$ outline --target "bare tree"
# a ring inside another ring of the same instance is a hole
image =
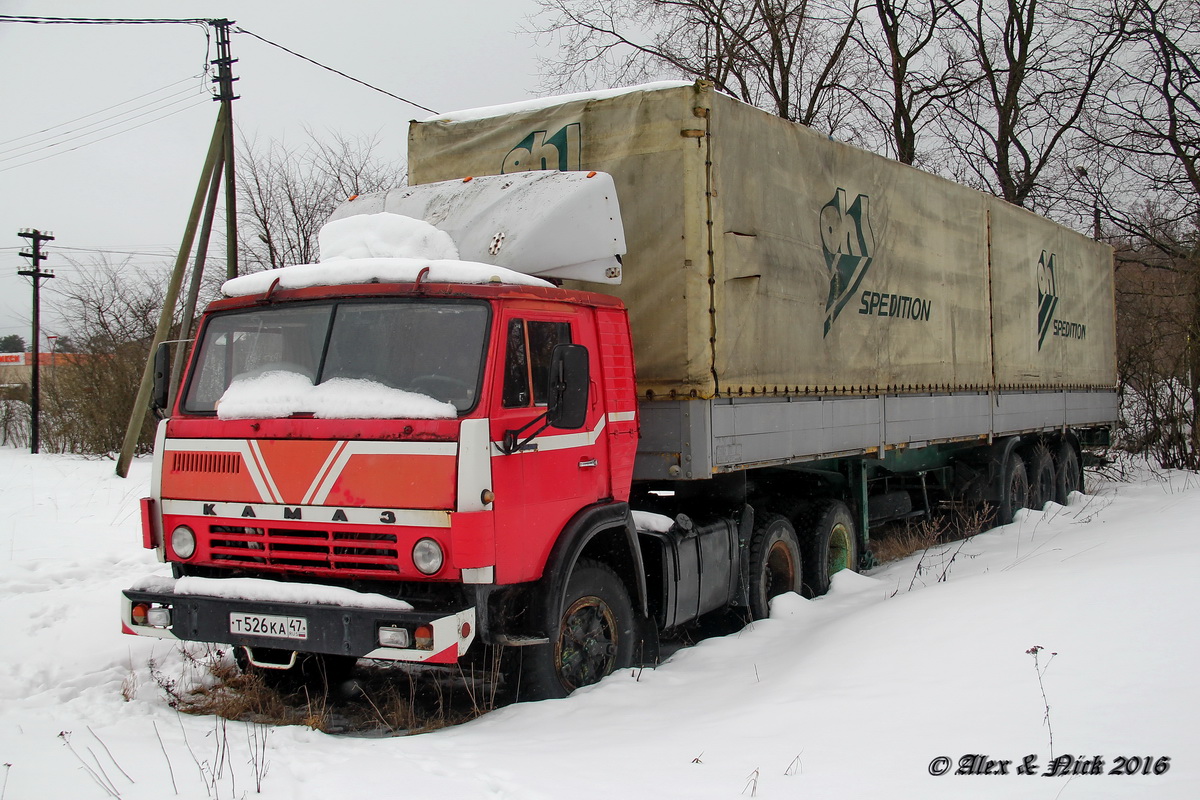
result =
[[[627,85],[661,77],[696,78],[711,81],[720,90],[783,117],[833,133],[845,127],[852,113],[855,82],[863,72],[850,66],[852,36],[865,0],[538,0],[543,9],[536,32],[558,39],[559,58],[545,64],[547,89],[552,91],[596,85]]]
[[[1104,104],[1090,117],[1088,148],[1080,151],[1076,174],[1098,221],[1115,241],[1128,243],[1119,249],[1118,299],[1121,369],[1132,441],[1157,457],[1166,466],[1200,469],[1200,156],[1200,6],[1193,0],[1137,0],[1129,28],[1129,45],[1121,63],[1120,80],[1110,90]]]
[[[1130,31],[1129,57],[1121,69],[1121,79],[1091,120],[1091,147],[1079,172],[1093,201],[1116,233],[1152,248],[1174,263],[1197,263],[1200,220],[1200,6],[1193,0],[1138,0]]]
[[[257,139],[243,140],[238,161],[239,258],[245,272],[296,264],[312,263],[317,260],[317,233],[337,205],[351,196],[390,188],[404,183],[406,171],[401,163],[380,158],[376,153],[379,145],[374,137],[347,138],[335,133],[327,142],[308,130],[308,141],[296,149],[274,139],[260,145]]]
[[[867,55],[870,68],[880,79],[861,82],[866,89],[858,95],[865,113],[879,133],[877,149],[908,165],[920,161],[919,140],[923,132],[933,125],[935,113],[966,88],[939,40],[946,32],[946,19],[952,10],[967,0],[873,0],[873,14],[863,15],[855,43]]]
[[[955,177],[1019,205],[1047,210],[1044,202],[1049,183],[1071,179],[1062,157],[1086,110],[1097,102],[1114,79],[1116,54],[1126,41],[1132,0],[978,0],[969,4],[947,4],[953,26],[946,41],[955,69],[952,77],[969,90],[955,96],[939,110],[942,135]]]
[[[62,338],[69,337],[75,353],[59,353],[49,378],[44,385],[43,423],[47,448],[59,452],[104,454],[116,452],[121,446],[165,294],[167,268],[137,269],[127,261],[116,263],[101,258],[77,265],[72,275],[53,282],[51,303],[58,317],[68,322]],[[142,429],[137,450],[144,453],[152,448],[154,423],[148,419]]]

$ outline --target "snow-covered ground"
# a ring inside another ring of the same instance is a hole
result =
[[[1138,472],[1130,483],[1096,482],[1094,496],[1076,496],[1069,508],[1054,505],[960,545],[888,565],[867,575],[839,574],[830,595],[810,602],[790,594],[775,601],[772,617],[741,632],[679,651],[656,670],[624,671],[565,700],[511,706],[459,727],[417,736],[381,739],[330,736],[300,727],[263,730],[174,712],[148,672],[153,658],[168,672],[184,670],[182,658],[168,644],[119,634],[118,590],[162,567],[141,547],[137,500],[148,489],[149,463],[136,462],[127,481],[114,476],[110,462],[0,450],[0,799],[257,797],[252,748],[266,736],[262,797],[651,798],[1200,798],[1200,628],[1194,619],[1200,602],[1200,481],[1195,474]],[[1052,754],[1087,758],[1086,775],[1043,777],[1051,763]],[[998,762],[987,775],[954,775],[972,754]],[[1027,756],[1036,769],[1019,775]]]

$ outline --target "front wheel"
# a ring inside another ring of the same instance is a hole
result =
[[[596,683],[616,670],[631,665],[635,642],[633,609],[624,585],[612,569],[603,563],[585,560],[579,562],[571,576],[560,608],[551,613],[550,643],[523,648],[520,693],[521,699],[544,699],[564,697],[580,687]]]

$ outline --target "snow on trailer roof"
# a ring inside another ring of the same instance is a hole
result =
[[[419,122],[462,122],[503,116],[530,111],[534,111],[571,102],[605,99],[632,93],[690,86],[696,85],[694,81],[668,80],[631,86],[544,97],[504,104],[474,108],[433,115]]]

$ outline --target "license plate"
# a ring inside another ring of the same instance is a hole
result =
[[[307,639],[307,618],[256,614],[234,612],[230,614],[229,631],[234,634],[259,636],[284,639],[303,640]]]

